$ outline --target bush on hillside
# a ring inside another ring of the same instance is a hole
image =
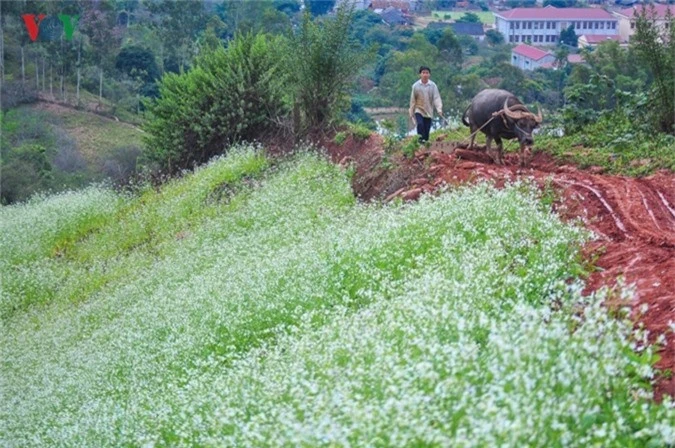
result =
[[[116,148],[108,158],[102,164],[101,170],[105,177],[110,178],[116,185],[127,184],[137,174],[138,164],[138,159],[141,155],[142,149],[135,145],[127,145]]]
[[[6,81],[0,84],[0,95],[2,98],[2,110],[5,111],[23,104],[33,103],[37,101],[37,92],[33,86],[21,84],[21,81]]]
[[[280,39],[264,35],[249,35],[237,35],[227,48],[219,46],[214,49],[206,48],[197,58],[193,69],[184,74],[166,74],[159,83],[160,99],[145,102],[150,117],[144,127],[148,134],[144,139],[147,148],[145,156],[162,170],[172,173],[205,162],[213,156],[222,153],[234,142],[258,140],[275,129],[275,118],[286,113],[284,100],[286,80],[279,63]]]
[[[48,188],[51,184],[52,172],[52,167],[48,159],[46,148],[42,145],[26,143],[10,150],[3,145],[2,158],[2,176],[0,180],[0,203],[6,204],[27,200],[34,192]]]

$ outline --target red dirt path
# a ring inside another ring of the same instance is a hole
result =
[[[590,275],[585,292],[589,293],[603,286],[614,286],[621,275],[627,285],[635,285],[635,296],[630,304],[636,321],[644,323],[650,334],[651,343],[661,334],[667,338],[657,368],[675,372],[675,332],[669,329],[669,322],[675,323],[675,174],[666,170],[642,179],[600,174],[601,168],[582,170],[570,165],[561,165],[546,153],[536,153],[527,168],[519,168],[517,154],[505,154],[505,166],[494,165],[485,151],[456,148],[448,143],[437,144],[429,150],[419,151],[413,160],[398,159],[389,161],[390,169],[385,169],[382,164],[383,154],[381,137],[374,135],[364,141],[356,141],[350,137],[341,147],[328,140],[321,142],[336,163],[354,162],[357,168],[352,185],[356,194],[365,201],[375,198],[389,200],[397,196],[407,200],[415,200],[423,193],[432,193],[444,184],[454,185],[484,179],[495,180],[497,187],[517,178],[530,178],[542,187],[548,184],[559,194],[554,209],[565,219],[579,218],[599,237],[584,248],[588,257],[598,257],[595,264],[599,269]],[[675,376],[658,378],[655,388],[655,399],[660,400],[664,393],[675,397]],[[639,310],[644,303],[648,305],[648,311],[642,316]]]

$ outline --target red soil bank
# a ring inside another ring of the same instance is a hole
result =
[[[356,194],[364,200],[379,198],[387,200],[397,197],[415,201],[421,194],[434,192],[443,184],[456,185],[481,179],[493,179],[498,187],[515,178],[530,178],[542,187],[547,185],[554,188],[559,198],[553,206],[564,219],[580,218],[599,238],[585,247],[586,254],[597,259],[595,264],[599,269],[589,277],[585,291],[589,293],[603,286],[615,286],[618,277],[623,276],[626,285],[635,285],[635,298],[630,304],[636,321],[643,323],[650,332],[650,341],[654,342],[660,334],[667,338],[657,368],[675,372],[675,333],[669,329],[669,322],[675,322],[675,174],[666,170],[642,179],[601,174],[601,167],[583,170],[570,165],[561,165],[546,153],[536,153],[527,168],[518,167],[518,154],[505,154],[505,166],[496,166],[482,149],[470,151],[449,143],[437,143],[428,150],[419,151],[413,160],[401,159],[383,161],[382,138],[375,135],[364,141],[357,141],[351,137],[340,147],[331,141],[323,141],[333,161],[344,164],[350,162],[356,165],[353,187]],[[656,382],[655,397],[659,401],[664,393],[675,397],[675,378],[662,377]],[[649,306],[644,316],[639,311],[644,303]]]

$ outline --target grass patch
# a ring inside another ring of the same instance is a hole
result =
[[[595,166],[603,167],[607,173],[620,175],[635,176],[643,176],[648,175],[659,169],[667,169],[675,172],[675,137],[664,134],[645,136],[629,136],[625,138],[607,139],[589,137],[588,133],[560,137],[536,136],[536,146],[554,155],[561,160],[570,161],[584,168]]]
[[[583,133],[559,137],[547,135],[545,131],[536,135],[534,149],[550,153],[562,162],[571,162],[583,168],[594,166],[602,166],[607,174],[634,176],[643,176],[651,174],[660,169],[675,171],[675,137],[665,134],[648,135],[611,132],[598,124]],[[442,137],[444,141],[469,142],[470,130],[466,127],[462,126],[455,130],[442,129],[431,133],[429,138],[432,142]],[[518,152],[519,148],[517,140],[503,140],[504,152]],[[475,144],[485,145],[485,134],[478,132],[475,139]]]
[[[444,21],[449,20],[456,21],[464,16],[465,12],[461,11],[441,11],[437,10],[432,12],[432,18],[436,21]],[[495,21],[493,12],[488,11],[470,11],[477,15],[483,24],[489,25],[493,25]]]
[[[128,146],[142,147],[141,136],[142,132],[134,126],[84,111],[62,107],[58,111],[58,115],[49,111],[43,111],[48,122],[68,133],[75,141],[79,150],[90,164],[99,165],[109,157],[116,152],[117,148]],[[29,110],[34,110],[34,106],[20,106]]]
[[[363,124],[359,123],[348,123],[348,132],[356,139],[361,140],[365,140],[369,138],[373,131]]]
[[[343,131],[342,132],[338,132],[334,137],[334,141],[337,145],[341,145],[346,141],[347,137],[347,133]]]

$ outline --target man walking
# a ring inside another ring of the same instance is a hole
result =
[[[412,120],[416,122],[417,126],[417,132],[420,142],[428,142],[433,114],[433,109],[435,108],[439,116],[443,117],[442,108],[442,103],[439,91],[436,84],[430,80],[430,69],[423,65],[419,70],[420,79],[413,84],[410,100],[409,114]]]

